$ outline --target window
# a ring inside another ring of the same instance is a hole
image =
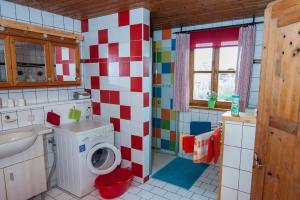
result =
[[[190,105],[193,106],[207,107],[207,93],[214,90],[218,95],[218,100],[216,106],[218,108],[229,108],[232,94],[234,94],[235,86],[235,80],[237,65],[238,48],[237,44],[232,46],[210,47],[202,47],[191,49],[191,60],[190,64],[191,66],[190,70],[191,78],[190,76],[191,84],[190,83],[191,91],[191,100]]]

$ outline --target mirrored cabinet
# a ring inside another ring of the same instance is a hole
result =
[[[76,86],[81,84],[80,76],[80,49],[78,40],[67,38],[54,36],[43,33],[38,33],[27,31],[23,31],[9,28],[5,28],[5,30],[0,30],[0,88],[26,88],[54,86]]]

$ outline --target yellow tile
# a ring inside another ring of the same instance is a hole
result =
[[[162,53],[162,62],[171,62],[171,51],[165,51],[163,52]]]
[[[162,45],[161,41],[155,41],[155,49],[156,51],[160,51],[162,49]]]
[[[176,120],[176,112],[171,110],[170,113],[170,119],[172,120]]]

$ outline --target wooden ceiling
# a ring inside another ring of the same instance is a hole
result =
[[[151,25],[152,29],[168,28],[173,27],[177,27],[189,25],[201,24],[236,19],[255,16],[262,16],[265,8],[268,3],[273,0],[10,0],[13,2],[33,7],[77,19],[83,19],[97,17],[133,8],[142,7],[148,8],[151,12]]]

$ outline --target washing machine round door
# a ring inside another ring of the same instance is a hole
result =
[[[107,174],[113,171],[121,162],[121,154],[119,150],[113,145],[108,143],[101,143],[96,145],[88,152],[87,159],[87,165],[90,171],[95,174],[100,175]]]

